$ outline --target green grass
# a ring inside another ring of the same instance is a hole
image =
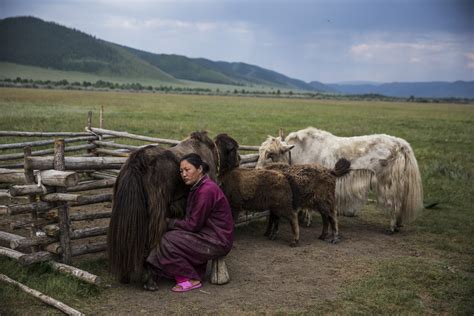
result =
[[[389,261],[380,259],[365,263],[368,271],[357,278],[348,280],[336,299],[314,307],[314,313],[353,314],[473,314],[474,281],[474,237],[473,190],[474,150],[473,142],[474,110],[473,105],[388,102],[334,101],[267,98],[229,97],[103,92],[19,89],[0,89],[0,130],[52,131],[83,131],[89,110],[94,111],[94,125],[98,127],[98,113],[101,106],[105,107],[105,128],[164,138],[181,139],[194,130],[207,129],[212,137],[224,131],[244,145],[260,145],[268,134],[275,135],[281,126],[288,132],[312,126],[326,130],[340,136],[347,136],[383,133],[406,139],[413,147],[422,173],[425,203],[440,202],[435,208],[424,211],[407,237],[410,243],[428,255],[420,257],[401,257]],[[88,300],[102,292],[74,286],[64,300],[74,303],[79,299]],[[0,261],[0,271],[16,271],[16,267]],[[0,300],[9,295],[2,289]],[[95,269],[106,276],[99,264]],[[1,139],[7,143],[13,139]],[[36,273],[28,270],[24,274]],[[62,283],[73,282],[68,279]]]

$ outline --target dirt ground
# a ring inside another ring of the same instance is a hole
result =
[[[356,218],[340,217],[339,223],[341,235],[341,240],[337,245],[317,239],[321,231],[321,222],[319,214],[313,214],[313,223],[311,227],[302,227],[299,247],[288,247],[291,236],[289,223],[282,220],[277,240],[271,241],[263,236],[266,221],[262,220],[236,229],[233,249],[226,258],[231,280],[227,285],[211,285],[207,279],[202,288],[186,293],[174,293],[169,290],[175,284],[170,280],[162,280],[159,284],[159,290],[155,292],[142,291],[142,285],[137,283],[127,285],[114,282],[91,305],[81,306],[80,310],[87,314],[225,314],[283,313],[316,312],[316,305],[339,298],[345,285],[351,281],[373,272],[370,265],[378,259],[388,259],[403,256],[419,256],[423,253],[409,244],[410,227],[395,235],[388,235],[389,218],[376,210],[373,205],[368,205]],[[88,211],[99,206],[82,207],[81,211]],[[97,222],[88,222],[86,226],[97,226]],[[110,202],[98,207],[110,207]],[[51,308],[46,307],[44,311],[54,312]],[[82,256],[81,260],[87,260],[87,256]]]
[[[125,285],[116,283],[89,312],[101,314],[200,314],[281,313],[316,312],[315,305],[327,300],[331,301],[338,298],[344,285],[371,272],[371,263],[380,258],[386,259],[401,256],[420,256],[420,251],[412,248],[404,240],[409,230],[394,236],[387,235],[388,218],[382,223],[371,222],[370,214],[364,214],[356,218],[342,218],[340,226],[342,241],[336,245],[316,239],[321,230],[320,219],[310,227],[301,229],[301,241],[299,247],[291,248],[288,244],[291,236],[289,224],[282,222],[279,237],[276,241],[269,241],[263,234],[265,223],[260,222],[236,229],[234,247],[226,259],[231,279],[230,283],[223,285],[213,285],[206,281],[201,289],[185,293],[174,293],[169,290],[175,284],[170,280],[161,280],[158,292],[147,292],[142,290],[140,284]]]

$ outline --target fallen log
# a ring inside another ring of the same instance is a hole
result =
[[[41,197],[42,200],[48,202],[80,202],[84,201],[81,199],[85,196],[79,194],[63,193],[51,193],[45,195]]]
[[[71,221],[76,221],[89,220],[106,218],[110,218],[112,213],[111,211],[105,211],[101,212],[92,213],[78,214],[74,214],[70,216]]]
[[[77,310],[59,301],[36,290],[32,289],[21,283],[14,280],[3,274],[0,274],[0,280],[1,280],[7,283],[12,284],[19,287],[23,291],[37,298],[43,302],[56,308],[60,310],[69,315],[85,315]]]
[[[35,194],[39,194],[50,193],[54,192],[54,188],[49,187],[45,187],[46,191],[42,187],[37,185],[38,184],[30,184],[28,185],[15,185],[13,186],[8,190],[10,195],[15,197]]]
[[[40,219],[26,219],[18,220],[10,222],[10,229],[14,230],[19,229],[21,229],[27,227],[41,227],[45,225],[52,224],[57,222],[57,219],[46,218],[42,218]]]
[[[76,245],[72,245],[71,250],[72,256],[77,256],[85,254],[94,253],[104,251],[107,249],[107,243],[105,242],[99,242],[97,243],[91,243]],[[62,254],[63,250],[60,244],[61,243],[54,243],[47,246],[46,245],[46,250],[52,253],[57,254]]]
[[[26,266],[30,265],[35,263],[48,261],[53,259],[54,255],[46,251],[38,251],[40,252],[36,252],[29,254],[25,254],[20,257],[18,261],[21,265]]]
[[[48,211],[57,207],[58,206],[53,203],[51,203],[40,201],[39,202],[35,202],[26,204],[10,205],[0,205],[0,215],[14,215],[30,213],[30,212],[35,211],[39,212],[44,212]]]
[[[22,253],[5,247],[0,246],[0,255],[8,257],[17,261],[18,261],[21,256],[25,254]]]
[[[116,179],[115,178],[111,178],[109,179],[105,179],[94,181],[93,181],[86,183],[81,183],[77,185],[70,187],[66,188],[67,192],[74,192],[90,190],[105,188],[113,187],[115,183]]]
[[[0,198],[12,198],[12,196],[9,192],[8,190],[0,190]]]
[[[36,236],[32,237],[19,240],[11,241],[10,244],[10,248],[15,249],[24,248],[41,245],[44,245],[56,242],[58,239],[57,237],[41,236]]]
[[[68,274],[85,282],[95,285],[99,285],[101,284],[101,280],[99,276],[92,274],[88,272],[66,264],[60,263],[51,260],[50,264],[53,268],[53,269],[63,273]]]
[[[51,186],[60,187],[74,186],[78,184],[80,177],[76,172],[70,171],[48,170],[40,171],[40,175],[42,184]]]
[[[86,228],[73,230],[70,235],[72,240],[73,239],[78,239],[103,235],[106,235],[108,231],[108,227],[94,227],[90,228]]]
[[[18,169],[17,170],[13,169],[7,169],[1,168],[0,171],[0,183],[6,183],[21,184],[25,184],[26,182],[24,174],[24,170]]]
[[[0,231],[0,241],[2,241],[4,243],[10,244],[10,243],[18,241],[28,239],[25,237],[14,234],[2,231]]]
[[[120,169],[122,165],[126,160],[126,158],[118,157],[65,157],[65,166],[66,170],[84,170],[95,169],[93,170],[102,169]],[[47,157],[30,157],[26,158],[29,164],[30,168],[37,170],[45,170],[54,169],[53,165],[53,161],[54,157],[49,156]]]

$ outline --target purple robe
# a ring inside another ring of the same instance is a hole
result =
[[[163,235],[160,246],[152,250],[147,259],[148,264],[155,278],[164,277],[172,278],[178,276],[202,281],[204,276],[208,260],[225,256],[231,249],[233,242],[233,234],[234,222],[229,204],[221,189],[208,176],[204,176],[191,190],[187,200],[186,215],[184,219],[172,219],[168,224],[168,231]]]

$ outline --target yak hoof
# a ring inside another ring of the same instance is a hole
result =
[[[290,244],[290,247],[294,247],[298,246],[299,242],[298,240],[294,240],[296,241],[292,241]]]
[[[158,287],[154,279],[150,276],[143,286],[145,290],[150,291],[157,291],[158,289]]]
[[[333,238],[330,242],[332,244],[337,244],[340,240],[340,238],[338,237]]]

